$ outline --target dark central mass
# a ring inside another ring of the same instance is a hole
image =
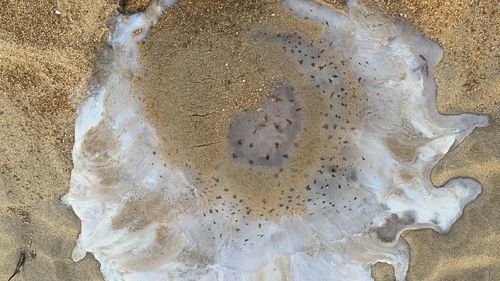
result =
[[[281,85],[275,85],[272,89],[270,94],[264,97],[262,102],[255,110],[248,112],[237,118],[231,123],[229,133],[229,147],[232,158],[245,162],[251,165],[258,165],[276,167],[282,166],[283,162],[290,156],[294,146],[298,145],[296,142],[297,136],[301,127],[302,109],[296,99],[291,86]]]

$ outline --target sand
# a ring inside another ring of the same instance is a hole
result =
[[[15,280],[101,280],[97,262],[89,255],[79,263],[71,262],[70,255],[79,231],[79,221],[70,209],[60,203],[59,198],[68,190],[71,167],[71,152],[75,106],[85,94],[83,90],[98,58],[99,49],[106,32],[106,21],[118,7],[118,1],[95,0],[90,3],[75,0],[41,1],[30,0],[22,1],[0,0],[3,8],[0,12],[0,245],[0,278],[5,280],[12,274],[21,251],[26,250],[28,254],[25,266]],[[466,208],[464,214],[446,236],[427,230],[408,232],[403,235],[411,247],[411,263],[408,280],[500,280],[500,213],[498,207],[500,200],[500,93],[498,37],[495,33],[500,27],[496,1],[471,1],[406,0],[402,1],[375,1],[377,5],[394,15],[406,17],[420,28],[424,33],[442,46],[445,54],[436,74],[438,89],[438,108],[444,114],[470,112],[490,115],[491,126],[476,131],[435,167],[432,180],[439,186],[454,176],[473,176],[483,184],[483,192],[478,199]],[[377,266],[374,275],[377,280],[390,280],[390,267]],[[121,8],[129,12],[140,10],[145,0]]]
[[[89,258],[78,264],[69,260],[79,229],[79,221],[70,209],[59,202],[59,197],[67,191],[72,167],[71,154],[74,126],[75,105],[83,94],[82,90],[87,82],[87,78],[93,70],[94,63],[106,31],[105,24],[115,6],[113,1],[56,1],[27,1],[1,1],[0,16],[0,213],[0,279],[5,280],[13,273],[20,252],[24,250],[28,253],[26,263],[21,273],[12,280],[101,280],[96,261]]]

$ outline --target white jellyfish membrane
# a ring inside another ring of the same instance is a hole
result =
[[[405,21],[390,19],[353,1],[348,2],[346,13],[314,1],[286,0],[285,4],[298,16],[319,22],[324,27],[319,45],[302,44],[301,37],[293,34],[267,35],[255,33],[256,41],[282,45],[286,52],[300,46],[302,53],[291,52],[290,56],[306,66],[297,68],[304,73],[311,74],[312,80],[331,102],[332,114],[325,117],[325,137],[324,157],[317,172],[301,188],[302,212],[281,210],[271,219],[230,211],[227,205],[236,204],[229,197],[218,203],[205,196],[183,171],[174,169],[161,159],[158,139],[132,86],[134,76],[139,67],[137,42],[144,39],[149,29],[170,6],[172,1],[155,2],[143,13],[115,16],[109,40],[113,55],[105,82],[80,105],[77,116],[70,191],[64,198],[81,220],[82,229],[72,256],[76,262],[91,252],[101,264],[101,271],[107,280],[371,280],[371,265],[380,261],[394,265],[396,280],[405,280],[409,259],[408,246],[398,236],[407,229],[431,228],[444,234],[458,218],[466,205],[482,192],[479,183],[469,178],[455,178],[437,189],[430,181],[430,170],[450,149],[457,145],[475,128],[487,125],[487,117],[468,114],[444,116],[435,107],[436,88],[432,74],[442,55],[442,49]],[[295,125],[278,134],[262,129],[254,139],[261,151],[272,151],[267,140],[295,138],[300,125]],[[259,116],[250,114],[244,123],[235,123],[233,135],[244,135]],[[286,111],[294,118],[297,105],[268,105],[270,113]],[[356,85],[348,84],[345,77],[333,84],[330,78],[341,74],[346,69]],[[290,98],[292,94],[287,86],[279,86],[277,91]],[[266,157],[279,166],[284,159],[273,154]],[[240,157],[254,157],[250,151],[234,150]],[[335,151],[335,157],[328,157],[329,147]],[[340,54],[335,60],[328,53]]]

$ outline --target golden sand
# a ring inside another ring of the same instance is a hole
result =
[[[33,0],[22,1],[0,0],[2,8],[0,12],[0,244],[0,278],[6,279],[13,273],[20,251],[25,250],[29,253],[23,271],[13,280],[101,280],[98,264],[90,255],[79,263],[71,262],[70,255],[79,231],[79,221],[70,209],[61,204],[58,199],[68,189],[71,167],[71,150],[74,127],[74,110],[96,62],[102,39],[106,32],[105,25],[117,5],[117,1]],[[500,93],[498,38],[497,32],[500,28],[497,3],[493,0],[481,1],[454,0],[450,1],[430,0],[426,1],[414,0],[386,1],[378,0],[374,3],[395,16],[403,16],[418,26],[424,33],[443,47],[445,56],[436,73],[438,88],[438,108],[444,114],[455,114],[466,112],[488,114],[491,119],[491,126],[476,131],[438,164],[433,173],[433,181],[439,186],[454,176],[471,176],[483,183],[483,193],[470,205],[448,235],[440,235],[430,230],[411,231],[403,235],[411,247],[410,281],[430,280],[500,280],[500,214],[498,207],[500,200],[500,117],[499,113]],[[390,267],[377,266],[374,275],[379,280],[390,280]],[[122,7],[128,11],[140,10],[144,0]],[[184,18],[185,28],[190,28],[193,18]],[[217,20],[198,16],[198,20]],[[338,6],[340,1],[329,1]]]

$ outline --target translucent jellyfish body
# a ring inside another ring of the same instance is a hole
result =
[[[144,13],[115,17],[109,42],[113,55],[105,81],[79,108],[75,133],[74,160],[70,191],[64,198],[82,221],[82,229],[72,257],[78,261],[89,251],[101,262],[101,271],[107,280],[371,280],[371,265],[380,261],[394,265],[397,280],[405,280],[408,264],[408,247],[399,237],[403,230],[425,228],[446,232],[461,214],[465,205],[477,197],[481,190],[479,183],[471,179],[457,177],[438,189],[430,182],[430,170],[449,149],[457,145],[475,128],[487,124],[486,117],[469,114],[445,116],[438,113],[435,104],[436,88],[432,78],[433,72],[442,55],[441,49],[405,21],[390,19],[353,1],[348,3],[346,13],[314,1],[288,0],[278,5],[297,21],[318,26],[319,32],[312,35],[258,24],[241,34],[267,53],[271,62],[274,58],[287,62],[280,72],[267,80],[264,92],[255,104],[228,119],[215,165],[202,170],[195,165],[180,166],[165,151],[174,145],[164,138],[165,133],[145,111],[140,92],[132,86],[141,64],[137,45],[172,2],[155,3]],[[195,148],[210,149],[210,143]]]

